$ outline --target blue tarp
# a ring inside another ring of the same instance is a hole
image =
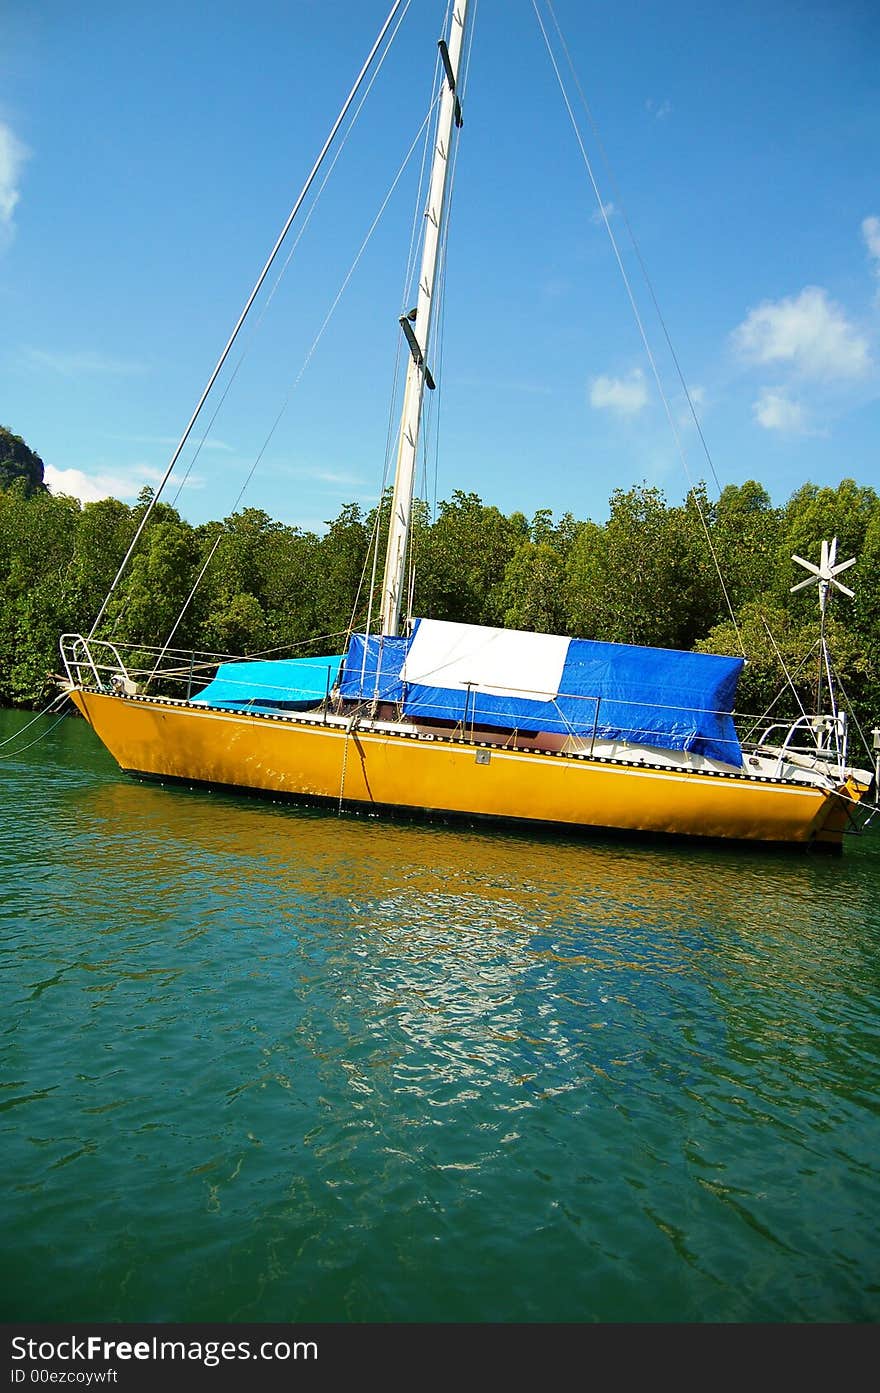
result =
[[[567,642],[557,695],[535,699],[526,692],[493,693],[460,683],[448,686],[401,681],[405,659],[419,629],[408,639],[354,636],[341,676],[341,694],[350,699],[381,699],[398,703],[408,717],[586,737],[698,753],[740,767],[743,757],[731,716],[743,660],[714,655],[572,639]],[[521,690],[540,683],[527,669],[517,685]],[[527,665],[530,634],[521,636]],[[490,643],[494,631],[485,630]]]
[[[337,655],[289,660],[228,662],[220,665],[212,682],[191,700],[195,703],[232,709],[281,710],[302,708],[319,703],[335,684],[343,656]]]
[[[558,704],[566,717],[581,729],[596,720],[598,702],[597,736],[662,748],[684,750],[740,766],[743,757],[731,716],[744,659],[715,655],[573,639],[565,665]]]
[[[404,697],[404,687],[400,680],[400,674],[410,643],[408,638],[371,636],[352,634],[340,678],[340,696],[354,700],[379,700],[401,703]]]

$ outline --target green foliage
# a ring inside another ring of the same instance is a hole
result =
[[[819,705],[818,688],[826,682],[820,662],[818,615],[806,620],[791,612],[771,593],[748,602],[738,614],[736,630],[730,620],[721,623],[696,645],[697,651],[723,653],[743,651],[747,661],[738,687],[738,711],[756,717],[770,713],[781,719],[793,719],[803,710],[812,711]],[[865,703],[871,692],[871,663],[852,630],[832,615],[826,622],[826,636],[838,684],[856,713],[868,711]]]
[[[17,482],[23,483],[26,497],[38,492],[45,492],[43,461],[27,446],[22,438],[13,434],[6,427],[0,427],[0,491]]]
[[[421,539],[417,557],[415,600],[416,612],[460,622],[493,625],[504,623],[504,580],[507,564],[517,546],[528,538],[528,522],[520,512],[506,517],[497,508],[484,505],[477,495],[456,490],[450,500],[440,504],[440,516]]]
[[[577,633],[605,641],[687,649],[720,615],[720,592],[699,512],[709,512],[704,493],[690,495],[683,506],[670,508],[659,489],[642,486],[629,491],[615,490],[611,498],[611,515],[604,529],[590,523],[582,525],[571,545],[567,564],[571,629]]]
[[[415,574],[414,610],[437,618],[576,635],[614,641],[747,655],[738,704],[743,711],[791,713],[797,702],[783,675],[783,661],[805,705],[811,705],[817,677],[814,649],[817,633],[816,589],[790,593],[802,574],[791,563],[792,552],[817,562],[822,540],[837,536],[839,560],[857,555],[858,565],[843,576],[856,590],[856,600],[834,596],[827,633],[843,687],[862,723],[869,728],[880,718],[880,500],[874,490],[845,479],[834,489],[805,484],[779,509],[756,480],[726,488],[713,505],[700,484],[677,506],[649,485],[613,492],[605,525],[539,510],[530,522],[520,511],[507,516],[472,493],[454,492],[432,521],[424,504],[415,504],[411,540]],[[259,508],[194,528],[164,503],[155,508],[106,613],[100,633],[117,641],[225,654],[339,652],[347,629],[376,619],[391,496],[385,495],[377,515],[346,504],[322,537],[277,523]],[[146,489],[133,507],[112,498],[84,505],[44,489],[40,461],[17,437],[0,430],[0,454],[16,461],[17,477],[0,482],[0,703],[37,704],[50,692],[61,632],[88,632],[153,495]],[[380,538],[372,599],[369,551],[373,536]]]
[[[47,490],[28,493],[22,480],[0,494],[0,698],[8,703],[25,704],[40,700],[51,686],[50,668],[56,661],[58,634],[68,628],[71,617],[69,570],[80,506],[72,499],[50,495]]]
[[[317,570],[320,577],[320,585],[314,596],[314,615],[318,633],[332,635],[344,633],[352,622],[365,611],[367,592],[365,569],[370,537],[369,523],[358,506],[352,503],[343,508],[337,518],[330,523],[328,530],[316,549]]]
[[[865,569],[863,556],[868,532],[878,515],[880,499],[873,489],[856,485],[854,481],[846,479],[835,489],[805,485],[792,496],[782,514],[782,531],[777,566],[778,585],[781,590],[792,583],[791,557],[794,553],[817,562],[820,540],[838,537],[838,557],[841,561],[855,556],[862,559],[855,571],[856,576]],[[811,589],[792,598],[791,605],[797,612],[805,615],[813,610],[816,599]],[[804,579],[804,572],[800,573],[795,579]]]
[[[563,558],[549,541],[534,542],[527,540],[522,542],[507,565],[497,596],[497,602],[503,610],[503,623],[505,627],[543,632],[558,632],[565,627],[565,594]]]
[[[155,522],[144,533],[140,547],[134,554],[123,582],[117,590],[107,609],[107,622],[114,637],[120,641],[161,646],[175,625],[191,590],[198,554],[197,542],[193,530],[188,524],[168,519]],[[179,629],[174,639],[178,646],[193,646],[186,641],[191,635],[188,627],[182,633]]]

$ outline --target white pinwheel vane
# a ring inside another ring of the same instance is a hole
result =
[[[836,537],[829,543],[823,539],[821,546],[821,556],[819,566],[795,554],[791,555],[794,561],[812,573],[807,579],[791,587],[791,593],[805,588],[813,584],[818,584],[819,590],[820,609],[823,617],[826,609],[828,597],[832,587],[853,598],[854,592],[837,579],[838,575],[855,564],[856,557],[836,564],[837,541]]]

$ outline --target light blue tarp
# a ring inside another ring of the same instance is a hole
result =
[[[556,694],[543,692],[543,699],[534,699],[524,691],[534,679],[527,667],[513,692],[487,692],[476,685],[415,682],[402,680],[406,656],[418,633],[418,622],[411,639],[353,636],[341,675],[340,694],[353,700],[384,700],[398,703],[406,716],[510,729],[584,736],[696,753],[741,767],[742,755],[731,716],[743,660],[714,655],[572,639],[568,643]],[[523,635],[523,651],[527,656],[529,635]]]
[[[191,700],[195,703],[230,709],[285,710],[302,708],[319,703],[335,684],[342,661],[341,655],[289,660],[228,662],[220,665],[212,682]]]

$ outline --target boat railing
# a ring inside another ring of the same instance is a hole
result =
[[[548,702],[555,711],[555,729],[562,734],[570,748],[584,750],[591,755],[608,740],[641,747],[700,749],[708,744],[728,752],[730,765],[739,766],[746,752],[772,759],[774,776],[780,777],[786,764],[797,764],[827,773],[830,766],[845,767],[847,758],[847,714],[802,715],[794,719],[756,718],[723,710],[630,700],[616,696],[612,700],[586,692],[560,692]],[[518,697],[533,697],[533,691],[492,685],[489,695],[507,694],[512,700],[509,712],[497,707],[491,716],[479,709],[480,684],[467,681],[463,716],[457,727],[465,737],[473,739],[477,728],[497,724],[499,728],[514,728],[514,735],[522,735],[522,726],[534,724],[512,702]],[[666,720],[653,727],[650,718],[651,710]],[[741,739],[736,727],[748,727],[748,736]]]
[[[792,721],[769,721],[754,743],[754,748],[777,757],[777,763],[780,769],[790,755],[818,763],[830,763],[844,767],[847,757],[848,732],[846,712],[839,711],[835,714],[803,715]]]
[[[112,642],[102,640],[89,642],[81,634],[62,634],[60,641],[61,654],[68,680],[73,686],[87,687],[92,686],[99,690],[110,690],[117,684],[131,684],[132,680],[117,648]]]
[[[171,695],[188,699],[195,686],[200,687],[213,676],[224,655],[174,650],[159,650],[148,646],[117,643],[104,639],[86,638],[79,634],[69,633],[61,636],[60,650],[68,682],[73,686],[131,696],[144,693]]]
[[[453,727],[463,739],[504,736],[548,748],[548,741],[562,741],[561,751],[592,755],[609,743],[701,752],[705,747],[714,747],[714,757],[735,767],[741,765],[741,745],[728,710],[601,695],[585,691],[538,692],[534,689],[465,681],[458,687],[447,689],[449,704],[429,702],[428,708],[411,699],[403,682],[404,694],[396,674],[390,689],[370,691],[373,674],[368,674],[366,681],[353,691],[354,683],[342,684],[341,701],[349,706],[361,700],[365,710],[375,712],[384,704],[395,712],[395,719],[434,722]]]
[[[68,684],[115,695],[157,697],[203,702],[245,710],[282,710],[304,703],[303,682],[310,681],[309,699],[330,706],[331,675],[327,658],[297,658],[291,662],[290,691],[285,690],[285,674],[261,675],[259,660],[246,656],[160,648],[64,634],[59,644]],[[222,665],[222,692],[204,697]],[[287,663],[277,659],[264,665],[284,669]]]

